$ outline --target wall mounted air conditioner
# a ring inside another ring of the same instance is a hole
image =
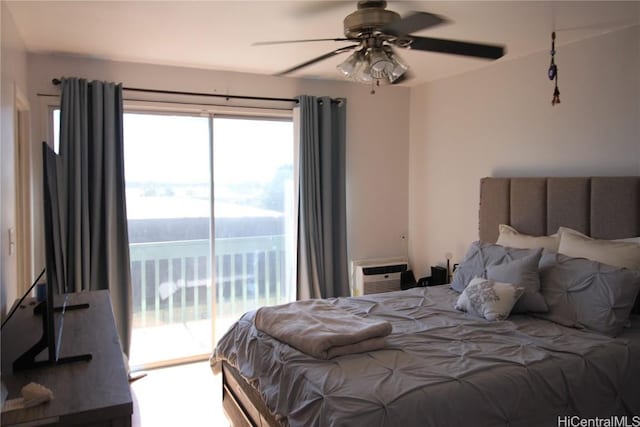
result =
[[[365,260],[355,260],[351,262],[351,295],[355,296],[394,291],[400,291],[401,273],[409,269],[407,260],[403,258],[391,258],[387,259]]]

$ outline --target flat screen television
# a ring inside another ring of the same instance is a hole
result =
[[[64,312],[69,310],[89,308],[89,304],[54,306],[54,296],[66,281],[64,269],[57,267],[63,265],[63,237],[65,233],[63,227],[64,213],[65,206],[60,197],[62,180],[60,173],[61,158],[47,143],[43,141],[43,206],[45,255],[46,269],[46,299],[38,304],[34,309],[34,315],[42,316],[42,335],[39,341],[13,362],[13,371],[72,362],[91,360],[92,356],[88,354],[60,357],[59,352],[59,343],[64,327]]]

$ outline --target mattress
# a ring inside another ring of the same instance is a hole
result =
[[[563,417],[605,418],[626,416],[631,423],[640,413],[640,317],[632,316],[630,325],[615,339],[593,332],[565,327],[549,321],[524,315],[511,315],[507,321],[490,322],[453,309],[458,293],[444,285],[356,297],[328,299],[331,303],[356,315],[389,321],[393,328],[384,348],[369,353],[348,355],[328,360],[315,359],[257,330],[254,325],[255,310],[244,314],[220,340],[211,357],[211,363],[215,373],[224,359],[233,366],[260,394],[271,411],[290,426],[457,426],[472,422],[476,426],[555,426]]]

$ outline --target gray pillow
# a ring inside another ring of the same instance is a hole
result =
[[[464,258],[456,270],[451,285],[452,288],[458,292],[462,292],[469,283],[474,277],[479,277],[486,278],[486,271],[487,267],[526,257],[539,251],[541,249],[519,249],[477,241],[472,243]]]
[[[540,281],[538,267],[542,252],[542,248],[534,249],[535,252],[522,258],[499,264],[488,266],[486,270],[486,278],[491,280],[510,283],[520,287],[524,288],[524,293],[517,301],[511,313],[540,312],[544,312],[548,311],[548,307],[543,296],[540,292]]]
[[[574,258],[561,254],[544,251],[540,264],[541,289],[549,308],[549,312],[538,316],[566,326],[589,329],[611,336],[617,336],[627,322],[636,297],[640,289],[640,272],[624,268],[616,267],[583,258]]]

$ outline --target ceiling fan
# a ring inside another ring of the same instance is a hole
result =
[[[394,48],[399,48],[444,53],[490,59],[497,59],[505,55],[503,46],[416,36],[410,34],[448,22],[444,17],[425,12],[414,12],[404,17],[393,11],[386,9],[387,1],[367,0],[357,2],[357,10],[344,18],[344,38],[335,38],[277,41],[253,43],[256,45],[265,45],[325,41],[350,42],[354,43],[337,49],[280,72],[276,75],[284,75],[342,53],[353,51],[352,55],[336,67],[349,79],[364,83],[378,83],[382,82],[397,83],[405,79],[409,66],[396,53]]]

